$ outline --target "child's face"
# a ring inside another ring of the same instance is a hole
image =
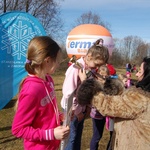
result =
[[[88,53],[87,58],[86,65],[87,63],[88,68],[92,69],[96,69],[96,68],[101,66],[102,65],[106,63],[104,61],[99,59],[95,59],[89,54]]]
[[[128,77],[126,78],[130,78],[131,75],[129,74],[125,75]]]
[[[103,78],[105,78],[109,76],[105,70],[99,70],[98,74],[99,73]]]

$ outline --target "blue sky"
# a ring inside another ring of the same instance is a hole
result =
[[[111,33],[114,39],[115,38],[123,38],[130,35],[137,36],[141,38],[145,41],[149,43],[150,43],[150,0],[123,0],[125,1],[119,0],[69,0],[65,0],[60,3],[61,5],[61,13],[64,23],[64,27],[66,34],[70,32],[72,28],[72,26],[77,18],[79,18],[82,14],[90,11],[95,14],[100,15],[100,16],[104,22],[108,22],[111,26]]]

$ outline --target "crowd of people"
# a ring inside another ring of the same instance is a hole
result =
[[[107,150],[149,150],[150,148],[150,97],[150,58],[145,57],[142,62],[138,72],[135,65],[134,69],[138,78],[136,85],[131,86],[131,74],[133,68],[129,62],[126,66],[126,75],[118,75],[113,65],[109,63],[109,53],[108,48],[103,45],[103,39],[98,39],[89,49],[86,55],[78,59],[77,60],[74,54],[68,64],[68,68],[65,74],[62,90],[63,95],[61,101],[61,105],[63,112],[59,111],[54,88],[54,82],[51,76],[59,66],[62,54],[59,45],[54,40],[47,36],[36,36],[29,42],[26,61],[25,68],[28,73],[27,77],[24,78],[20,84],[17,103],[16,104],[16,113],[13,120],[12,127],[12,132],[16,137],[24,139],[24,149],[29,150],[33,150],[37,149],[44,150],[81,150],[81,145],[82,133],[84,129],[84,122],[87,117],[92,119],[93,133],[90,144],[90,150],[98,150],[100,141],[103,135],[104,127],[105,125],[110,134],[110,139],[107,145]],[[70,110],[68,115],[70,120],[67,125],[62,125],[66,118],[63,114],[66,108]],[[67,139],[62,148],[60,142]],[[68,101],[72,102],[70,106],[67,105]]]
[[[126,66],[126,71],[129,72],[138,72],[138,70],[136,66],[136,64],[127,63]]]

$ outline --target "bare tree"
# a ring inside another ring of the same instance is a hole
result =
[[[136,51],[137,51],[136,55],[135,56],[135,60],[141,60],[146,56],[148,56],[148,51],[149,47],[148,44],[142,43],[140,44],[139,44]],[[138,65],[139,63],[138,62],[140,61],[136,62]]]
[[[150,58],[150,43],[148,43],[148,47],[147,54]]]
[[[0,0],[0,13],[4,13],[8,11],[12,11],[14,10],[27,12],[36,17],[41,22],[45,29],[48,35],[53,36],[51,37],[56,37],[57,34],[57,39],[61,30],[62,32],[63,28],[63,22],[60,17],[60,11],[58,1],[52,0],[6,0]]]
[[[106,23],[103,21],[101,17],[97,14],[95,14],[90,11],[82,14],[81,15],[81,16],[75,20],[75,22],[73,26],[75,27],[76,26],[82,24],[96,24],[101,25],[106,28],[110,31],[110,24],[106,22]]]
[[[126,51],[128,55],[129,61],[133,60],[135,57],[137,60],[137,56],[139,59],[139,55],[141,57],[145,57],[143,56],[147,55],[147,45],[140,37],[134,36],[127,36],[129,37],[125,37],[124,40],[124,44],[126,48]],[[144,53],[140,53],[141,49],[143,52]]]
[[[144,57],[149,55],[149,48],[150,50],[149,44],[148,44],[141,39],[140,37],[134,36],[128,36],[122,39],[114,39],[114,43],[115,47],[113,51],[113,60],[115,64],[115,61],[120,62],[123,64],[126,64],[126,62],[131,62],[131,63],[133,62],[137,64],[139,64],[143,58]]]

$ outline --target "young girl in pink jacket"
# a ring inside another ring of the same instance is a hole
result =
[[[60,118],[57,103],[56,97],[54,89],[54,83],[52,78],[50,75],[54,73],[56,69],[59,65],[61,56],[60,48],[55,41],[53,41],[50,37],[46,36],[39,36],[33,38],[30,42],[28,47],[26,65],[25,63],[25,68],[28,73],[27,77],[21,82],[18,96],[16,112],[12,125],[12,132],[16,137],[24,139],[24,150],[58,150],[59,148],[60,141],[68,136],[69,132],[69,127],[60,126]]]

